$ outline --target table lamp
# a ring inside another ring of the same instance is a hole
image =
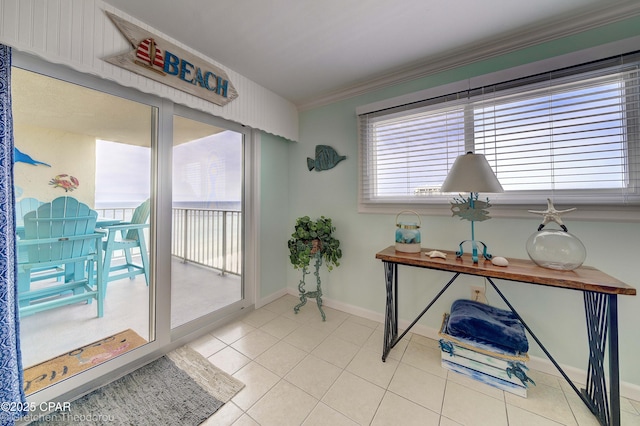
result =
[[[441,187],[441,192],[466,192],[471,193],[467,199],[461,195],[450,204],[454,216],[458,216],[471,222],[471,239],[460,242],[459,251],[455,253],[459,257],[463,255],[463,244],[470,241],[472,248],[472,258],[474,263],[478,263],[478,243],[483,246],[483,255],[485,259],[491,259],[492,255],[487,252],[487,247],[483,242],[475,240],[474,229],[474,222],[490,219],[487,209],[491,206],[488,201],[478,201],[478,192],[485,192],[495,193],[504,191],[484,155],[468,152],[457,157]]]

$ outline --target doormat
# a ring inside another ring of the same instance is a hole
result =
[[[24,370],[24,390],[27,395],[47,387],[96,365],[122,354],[123,354],[148,342],[132,330],[128,329],[124,331],[102,339],[59,356],[30,367]]]
[[[187,346],[176,350],[68,404],[64,411],[60,410],[45,415],[31,425],[62,425],[103,426],[122,425],[198,425],[207,419],[244,387],[242,383],[216,367],[194,350]]]

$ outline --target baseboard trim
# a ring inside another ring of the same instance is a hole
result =
[[[338,310],[374,321],[384,323],[384,314],[328,298],[323,297],[323,305]],[[530,355],[530,360],[528,365],[531,369],[539,371],[564,379],[560,373],[552,363],[547,359]],[[620,386],[620,390],[621,396],[631,399],[635,401],[640,401],[640,386],[627,382],[621,381]],[[575,383],[586,383],[587,372],[576,367],[560,364],[562,368],[569,378]],[[439,339],[438,330],[421,324],[417,324],[412,328],[411,332],[435,340]],[[279,292],[279,297],[285,294],[290,294],[298,298],[298,293],[293,288],[288,288],[283,292]],[[405,320],[399,320],[398,325],[400,329],[404,329],[410,325],[410,322]]]
[[[261,298],[256,298],[255,307],[257,309],[266,305],[288,294],[292,294],[297,295],[292,292],[292,290],[286,288],[280,290],[265,297]]]

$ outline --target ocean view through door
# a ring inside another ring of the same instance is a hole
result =
[[[156,256],[152,230],[154,226],[152,155],[157,146],[156,133],[158,109],[150,98],[107,85],[100,90],[14,66],[12,70],[12,85],[15,145],[14,189],[16,200],[16,221],[21,353],[24,367],[24,389],[28,395],[57,385],[66,386],[65,380],[74,376],[94,374],[91,369],[155,342],[155,318],[151,315],[156,282],[151,272]],[[136,209],[140,211],[138,223],[132,224]],[[133,241],[126,256],[122,245]],[[74,81],[77,76],[69,73],[60,73]],[[82,247],[72,241],[84,241]]]
[[[197,120],[175,115],[173,121],[172,225],[171,322],[172,329],[217,311],[242,300],[243,296],[243,191],[244,134],[212,124],[209,119]]]

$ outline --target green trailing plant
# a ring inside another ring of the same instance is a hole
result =
[[[308,216],[304,216],[297,219],[294,230],[288,243],[291,264],[297,269],[301,269],[309,266],[312,257],[318,255],[323,260],[329,271],[340,265],[339,260],[342,256],[342,252],[340,248],[340,242],[334,235],[335,228],[332,224],[332,219],[322,216],[315,221],[311,220]]]
[[[315,298],[323,320],[327,319],[322,308],[322,290],[319,270],[323,260],[329,271],[340,265],[339,260],[342,256],[339,240],[334,237],[335,228],[330,218],[321,217],[313,222],[307,215],[296,219],[295,229],[287,245],[290,251],[290,260],[295,269],[302,269],[302,277],[299,283],[298,288],[300,295],[300,303],[293,308],[296,315],[302,306],[306,304],[308,298]],[[316,291],[309,291],[305,290],[305,276],[310,273],[308,269],[311,259],[314,259],[314,274],[316,278]]]

